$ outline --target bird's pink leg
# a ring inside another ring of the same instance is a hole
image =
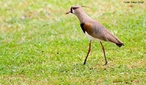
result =
[[[106,56],[104,47],[101,41],[100,40],[100,44],[101,44],[104,55],[105,60],[105,64],[103,65],[107,65],[108,62]]]
[[[86,56],[83,64],[85,65],[89,54],[91,50],[91,41],[90,39],[88,50],[88,52]]]

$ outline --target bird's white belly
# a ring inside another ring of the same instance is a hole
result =
[[[88,40],[100,40],[98,39],[93,37],[86,32],[85,31],[86,36],[90,39]]]

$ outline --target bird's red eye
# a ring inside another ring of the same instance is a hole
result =
[[[73,8],[74,10],[78,8]]]
[[[73,10],[77,9],[79,7],[72,7]]]

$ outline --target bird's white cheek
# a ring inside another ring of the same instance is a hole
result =
[[[74,10],[72,10],[73,15],[74,14]]]

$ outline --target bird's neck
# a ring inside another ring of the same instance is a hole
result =
[[[76,15],[78,18],[80,22],[81,23],[88,22],[92,20],[92,18],[90,18],[87,14],[83,12],[83,13],[76,14]]]

